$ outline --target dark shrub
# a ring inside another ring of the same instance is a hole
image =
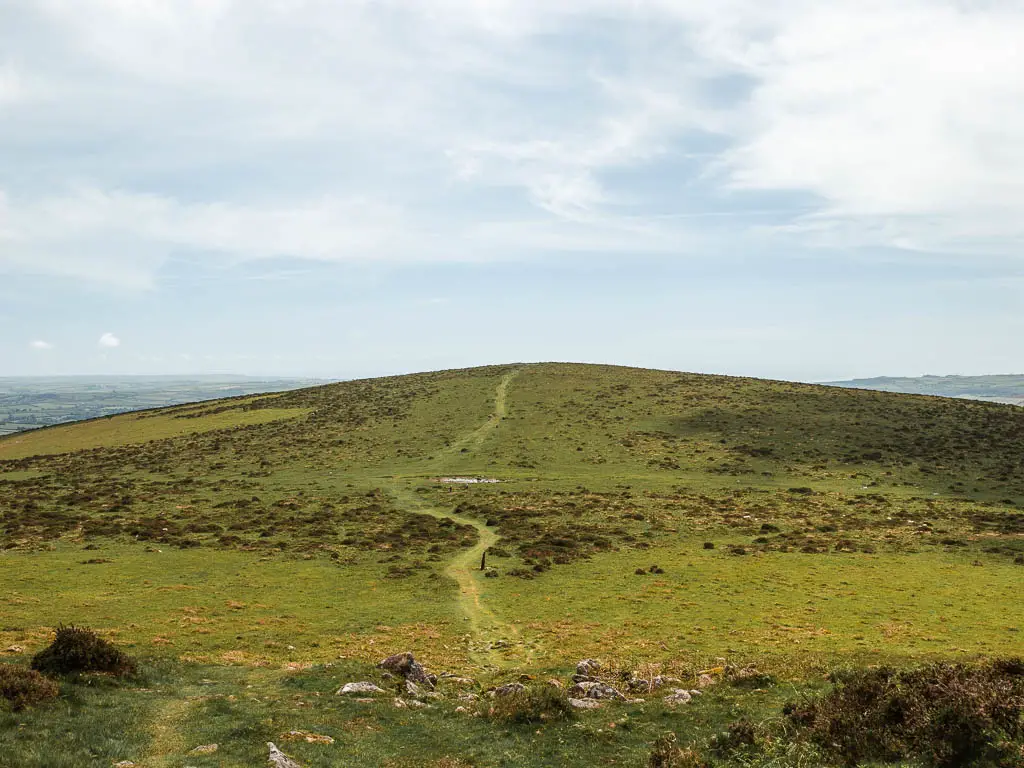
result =
[[[534,685],[517,692],[498,697],[492,702],[486,712],[489,717],[506,722],[523,724],[553,721],[572,717],[574,712],[564,691],[550,685]]]
[[[34,656],[31,663],[32,668],[47,675],[64,675],[82,672],[100,672],[121,676],[131,674],[136,671],[135,661],[87,628],[71,626],[61,626],[57,629],[55,641],[48,647]]]
[[[1024,740],[1024,661],[1010,658],[979,666],[936,664],[904,671],[882,668],[834,675],[835,689],[815,701],[787,707],[787,714],[793,722],[807,729],[810,738],[848,766],[870,761],[889,762],[913,760],[938,768],[974,765],[1016,766]]]
[[[14,711],[18,711],[56,697],[59,693],[59,689],[56,683],[46,678],[38,672],[14,664],[0,664],[0,709],[8,708]]]
[[[724,757],[728,757],[734,752],[755,746],[757,742],[755,726],[748,720],[742,719],[730,724],[724,732],[715,735],[711,740],[711,749],[717,754]]]

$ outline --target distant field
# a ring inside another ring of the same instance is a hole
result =
[[[831,382],[826,383],[830,385],[881,391],[965,398],[1019,405],[1024,405],[1024,375],[987,375],[983,376],[933,376],[911,377],[880,377]]]
[[[234,376],[173,377],[169,376],[95,377],[0,377],[0,436],[26,430],[131,411],[164,407],[186,403],[293,389],[325,383],[317,380],[301,379],[258,379]]]
[[[99,695],[105,709],[74,709],[78,731],[92,723],[81,754],[101,755],[103,765],[137,757],[143,765],[247,765],[264,763],[263,744],[294,728],[329,733],[345,748],[290,746],[312,764],[443,766],[575,765],[582,754],[594,764],[646,765],[651,741],[667,729],[705,751],[716,731],[744,716],[769,730],[780,722],[783,700],[824,690],[827,670],[842,666],[979,660],[1022,653],[1024,561],[1024,411],[1007,405],[821,386],[602,366],[540,364],[501,366],[359,381],[118,416],[0,439],[0,648],[18,647],[17,661],[45,645],[58,622],[87,623],[153,665],[152,699],[129,687],[102,694],[71,687],[75,702]],[[599,658],[612,670],[658,670],[695,686],[703,669],[719,670],[707,696],[679,711],[664,707],[659,696],[579,715],[576,724],[495,725],[461,712],[452,692],[416,710],[341,701],[331,688],[354,679],[379,679],[372,662],[411,649],[433,669],[475,678],[478,686],[566,675],[581,657]],[[808,766],[825,764],[796,750],[720,758],[716,765]],[[0,749],[14,744],[25,766],[50,765],[21,729],[4,730],[0,717]],[[767,677],[756,687],[729,687],[722,671],[754,668]],[[119,721],[134,719],[161,735],[129,741],[117,737]],[[36,735],[58,727],[48,711],[18,717]],[[421,740],[405,752],[381,735],[383,728]],[[221,743],[220,761],[188,755],[191,746]],[[441,478],[483,478],[500,482],[469,484]]]

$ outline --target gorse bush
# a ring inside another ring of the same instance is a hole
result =
[[[137,668],[134,660],[87,628],[71,626],[61,626],[57,629],[55,641],[45,649],[34,656],[31,663],[32,668],[47,675],[64,675],[85,672],[98,672],[121,676],[135,673]]]
[[[488,717],[505,722],[522,724],[544,722],[570,718],[573,714],[573,710],[564,691],[550,685],[534,685],[517,692],[497,697],[490,705],[486,712]]]
[[[56,697],[59,693],[59,689],[56,683],[48,679],[36,671],[12,664],[0,664],[0,709],[8,709],[18,711]]]
[[[891,762],[914,760],[936,768],[952,768],[969,765],[1019,767],[1024,756],[1024,660],[1009,659],[976,666],[938,663],[916,669],[899,671],[886,668],[855,671],[834,676],[835,689],[820,698],[800,705],[787,705],[786,712],[826,752],[850,766],[870,761]]]

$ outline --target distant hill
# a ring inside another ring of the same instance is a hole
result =
[[[842,381],[822,382],[827,385],[880,391],[962,398],[1019,405],[1024,405],[1024,374],[1006,374],[1004,375],[961,376],[879,377]]]
[[[73,376],[51,377],[0,377],[0,436],[31,429],[127,412],[244,395],[290,390],[325,383],[319,380],[288,378],[260,378],[235,375],[209,375],[205,376]]]

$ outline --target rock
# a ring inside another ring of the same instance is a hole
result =
[[[547,684],[552,686],[560,690],[564,689],[564,686],[562,682],[554,678],[551,678],[546,681]]]
[[[693,699],[687,690],[680,689],[676,689],[671,693],[663,698],[664,702],[670,705],[675,705],[688,703]]]
[[[575,684],[579,683],[590,682],[600,682],[598,678],[593,676],[585,675],[573,674],[570,679],[571,682]]]
[[[378,668],[397,674],[406,679],[418,684],[426,685],[433,689],[437,676],[430,675],[420,663],[415,660],[412,652],[403,652],[386,658],[377,664]]]
[[[568,692],[568,695],[573,698],[600,699],[611,699],[624,700],[626,697],[619,691],[613,687],[604,683],[587,681],[575,684]]]
[[[267,742],[267,746],[269,750],[268,763],[275,768],[301,768],[300,764],[279,750],[275,744],[271,742]]]
[[[373,683],[365,681],[353,682],[347,683],[336,692],[336,695],[363,694],[372,694],[385,693],[385,691]]]
[[[418,698],[423,695],[423,691],[417,684],[410,680],[405,680],[404,686],[405,694],[414,698]]]
[[[293,730],[281,736],[282,741],[306,741],[307,743],[329,745],[334,744],[334,740],[332,737],[300,730]]]
[[[11,645],[5,649],[4,653],[16,654],[20,654],[24,653],[24,647],[16,645]]]
[[[458,694],[457,699],[458,701],[471,703],[479,700],[479,696],[472,693],[465,692]]]
[[[136,768],[137,764],[132,761],[125,760],[127,761],[122,761],[115,763],[113,768]]]
[[[678,678],[658,675],[653,678],[651,682],[653,688],[657,688],[672,685],[679,685],[683,682]]]
[[[212,754],[218,751],[219,745],[217,744],[210,744],[198,746],[191,750],[189,754],[198,755],[205,755]]]
[[[508,696],[525,690],[525,685],[518,683],[510,683],[497,687],[490,692],[490,696],[497,697]]]
[[[462,706],[457,706],[454,711],[457,713],[465,713],[468,711],[466,707]]]
[[[575,671],[577,675],[589,677],[592,677],[600,671],[601,666],[600,662],[594,659],[583,659],[577,663]]]
[[[393,706],[398,709],[408,708],[408,703],[400,698],[395,698],[393,702]]]
[[[601,708],[602,704],[598,700],[592,699],[568,698],[568,702],[573,708],[577,709],[592,710]]]
[[[701,674],[698,679],[698,688],[706,688],[711,686],[715,684],[715,680],[711,675],[707,674]]]
[[[625,701],[626,704],[637,705],[646,703],[646,700],[642,698],[630,698]]]

